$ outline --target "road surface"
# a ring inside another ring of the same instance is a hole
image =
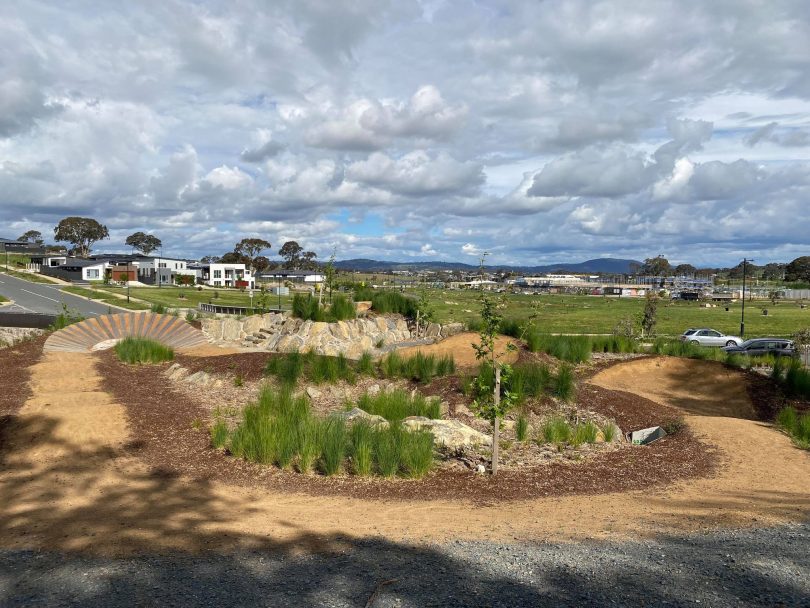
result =
[[[61,291],[63,285],[34,283],[0,273],[0,294],[14,302],[14,307],[4,306],[0,308],[0,314],[5,310],[13,310],[19,312],[31,312],[49,314],[59,314],[63,309],[62,303],[67,305],[69,311],[78,313],[85,317],[107,314],[111,309],[105,304],[93,302],[84,299]],[[117,309],[113,308],[111,312],[121,312]]]

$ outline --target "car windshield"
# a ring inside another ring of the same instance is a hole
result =
[[[760,342],[759,340],[752,339],[744,342],[740,345],[740,347],[745,348],[747,348]]]
[[[695,329],[688,329],[682,334],[685,335],[690,335],[694,334],[697,330]]]

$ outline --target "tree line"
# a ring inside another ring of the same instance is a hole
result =
[[[262,253],[272,248],[272,244],[263,238],[247,237],[235,244],[234,249],[220,256],[205,256],[200,261],[204,263],[243,263],[255,272],[282,267],[288,269],[315,270],[319,268],[316,252],[306,250],[295,241],[286,241],[279,250],[281,262],[271,260]],[[94,245],[98,242],[109,237],[109,228],[92,218],[72,216],[61,219],[54,229],[54,241],[65,242],[71,245],[67,250],[68,255],[83,257],[89,256]],[[125,244],[147,256],[162,247],[162,240],[155,235],[138,231],[125,238]],[[41,232],[34,230],[29,230],[19,236],[17,240],[44,246],[45,240]]]

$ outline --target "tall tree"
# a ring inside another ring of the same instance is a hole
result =
[[[785,275],[785,271],[786,265],[781,263],[767,263],[763,268],[763,279],[768,280],[783,280]]]
[[[285,268],[290,269],[296,268],[300,258],[301,253],[303,252],[303,248],[295,241],[286,241],[279,250],[279,255],[285,260],[284,265]]]
[[[31,243],[35,243],[41,245],[45,242],[41,232],[34,230],[28,230],[19,237],[18,236],[18,241],[21,241]]]
[[[803,256],[795,259],[788,263],[785,269],[785,281],[795,281],[810,282],[810,256]]]
[[[667,276],[672,272],[672,268],[668,260],[662,255],[655,256],[657,257],[645,259],[644,263],[641,270],[642,274],[650,276]]]
[[[256,266],[256,259],[260,256],[262,251],[272,248],[271,243],[263,239],[257,238],[244,238],[235,245],[234,252],[246,258],[246,265],[253,271]]]
[[[67,242],[73,245],[73,251],[81,257],[86,257],[91,251],[94,244],[100,240],[110,237],[107,227],[94,219],[73,216],[62,219],[54,229],[55,240]]]
[[[312,251],[305,251],[301,256],[300,260],[300,265],[301,269],[311,271],[315,271],[318,267],[317,258],[317,254]]]
[[[156,236],[139,231],[127,237],[124,243],[142,252],[143,254],[148,256],[149,254],[162,246],[162,241]]]
[[[697,272],[697,268],[690,264],[680,264],[674,268],[674,274],[677,276],[689,276],[693,275]]]

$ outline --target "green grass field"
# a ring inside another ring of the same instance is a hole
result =
[[[147,310],[151,307],[149,305],[134,301],[127,302],[126,298],[120,298],[110,293],[98,290],[92,290],[74,286],[69,286],[62,289],[62,291],[76,295],[85,297],[100,302],[113,305],[131,310]]]
[[[15,270],[7,269],[0,270],[0,271],[13,277],[35,283],[51,284],[58,283],[43,275],[39,274],[33,274],[26,272],[19,272]]]
[[[0,303],[7,302],[8,302],[8,299],[1,295],[0,296]]]
[[[197,308],[199,303],[209,303],[227,306],[250,306],[251,302],[248,293],[235,290],[223,289],[219,290],[207,289],[199,291],[194,287],[181,288],[177,287],[130,287],[131,297],[153,303],[162,304],[169,308]],[[98,289],[121,295],[126,295],[126,288],[115,286],[98,286]],[[278,306],[278,297],[268,293],[266,307],[273,308]],[[288,297],[282,296],[281,301],[282,307],[286,309],[290,308],[292,300]],[[258,306],[258,291],[254,289],[253,305]],[[213,297],[216,292],[217,297]]]
[[[518,295],[506,294],[506,305],[501,311],[506,319],[524,320],[533,313],[532,303],[536,303],[538,316],[534,322],[539,331],[550,333],[611,333],[618,321],[632,316],[637,322],[644,309],[644,299],[612,298],[598,296],[550,295]],[[707,326],[732,335],[739,333],[741,302],[730,304],[728,313],[723,305],[713,308],[701,308],[697,302],[683,302],[671,303],[662,299],[658,311],[657,334],[678,335],[688,328]],[[810,326],[810,307],[801,309],[797,303],[784,301],[775,306],[768,301],[746,302],[746,337],[773,335],[787,336],[802,328]],[[455,290],[431,290],[430,296],[438,323],[456,321],[465,322],[478,319],[480,306],[477,300],[478,292]],[[762,307],[769,309],[767,317],[762,314]]]

